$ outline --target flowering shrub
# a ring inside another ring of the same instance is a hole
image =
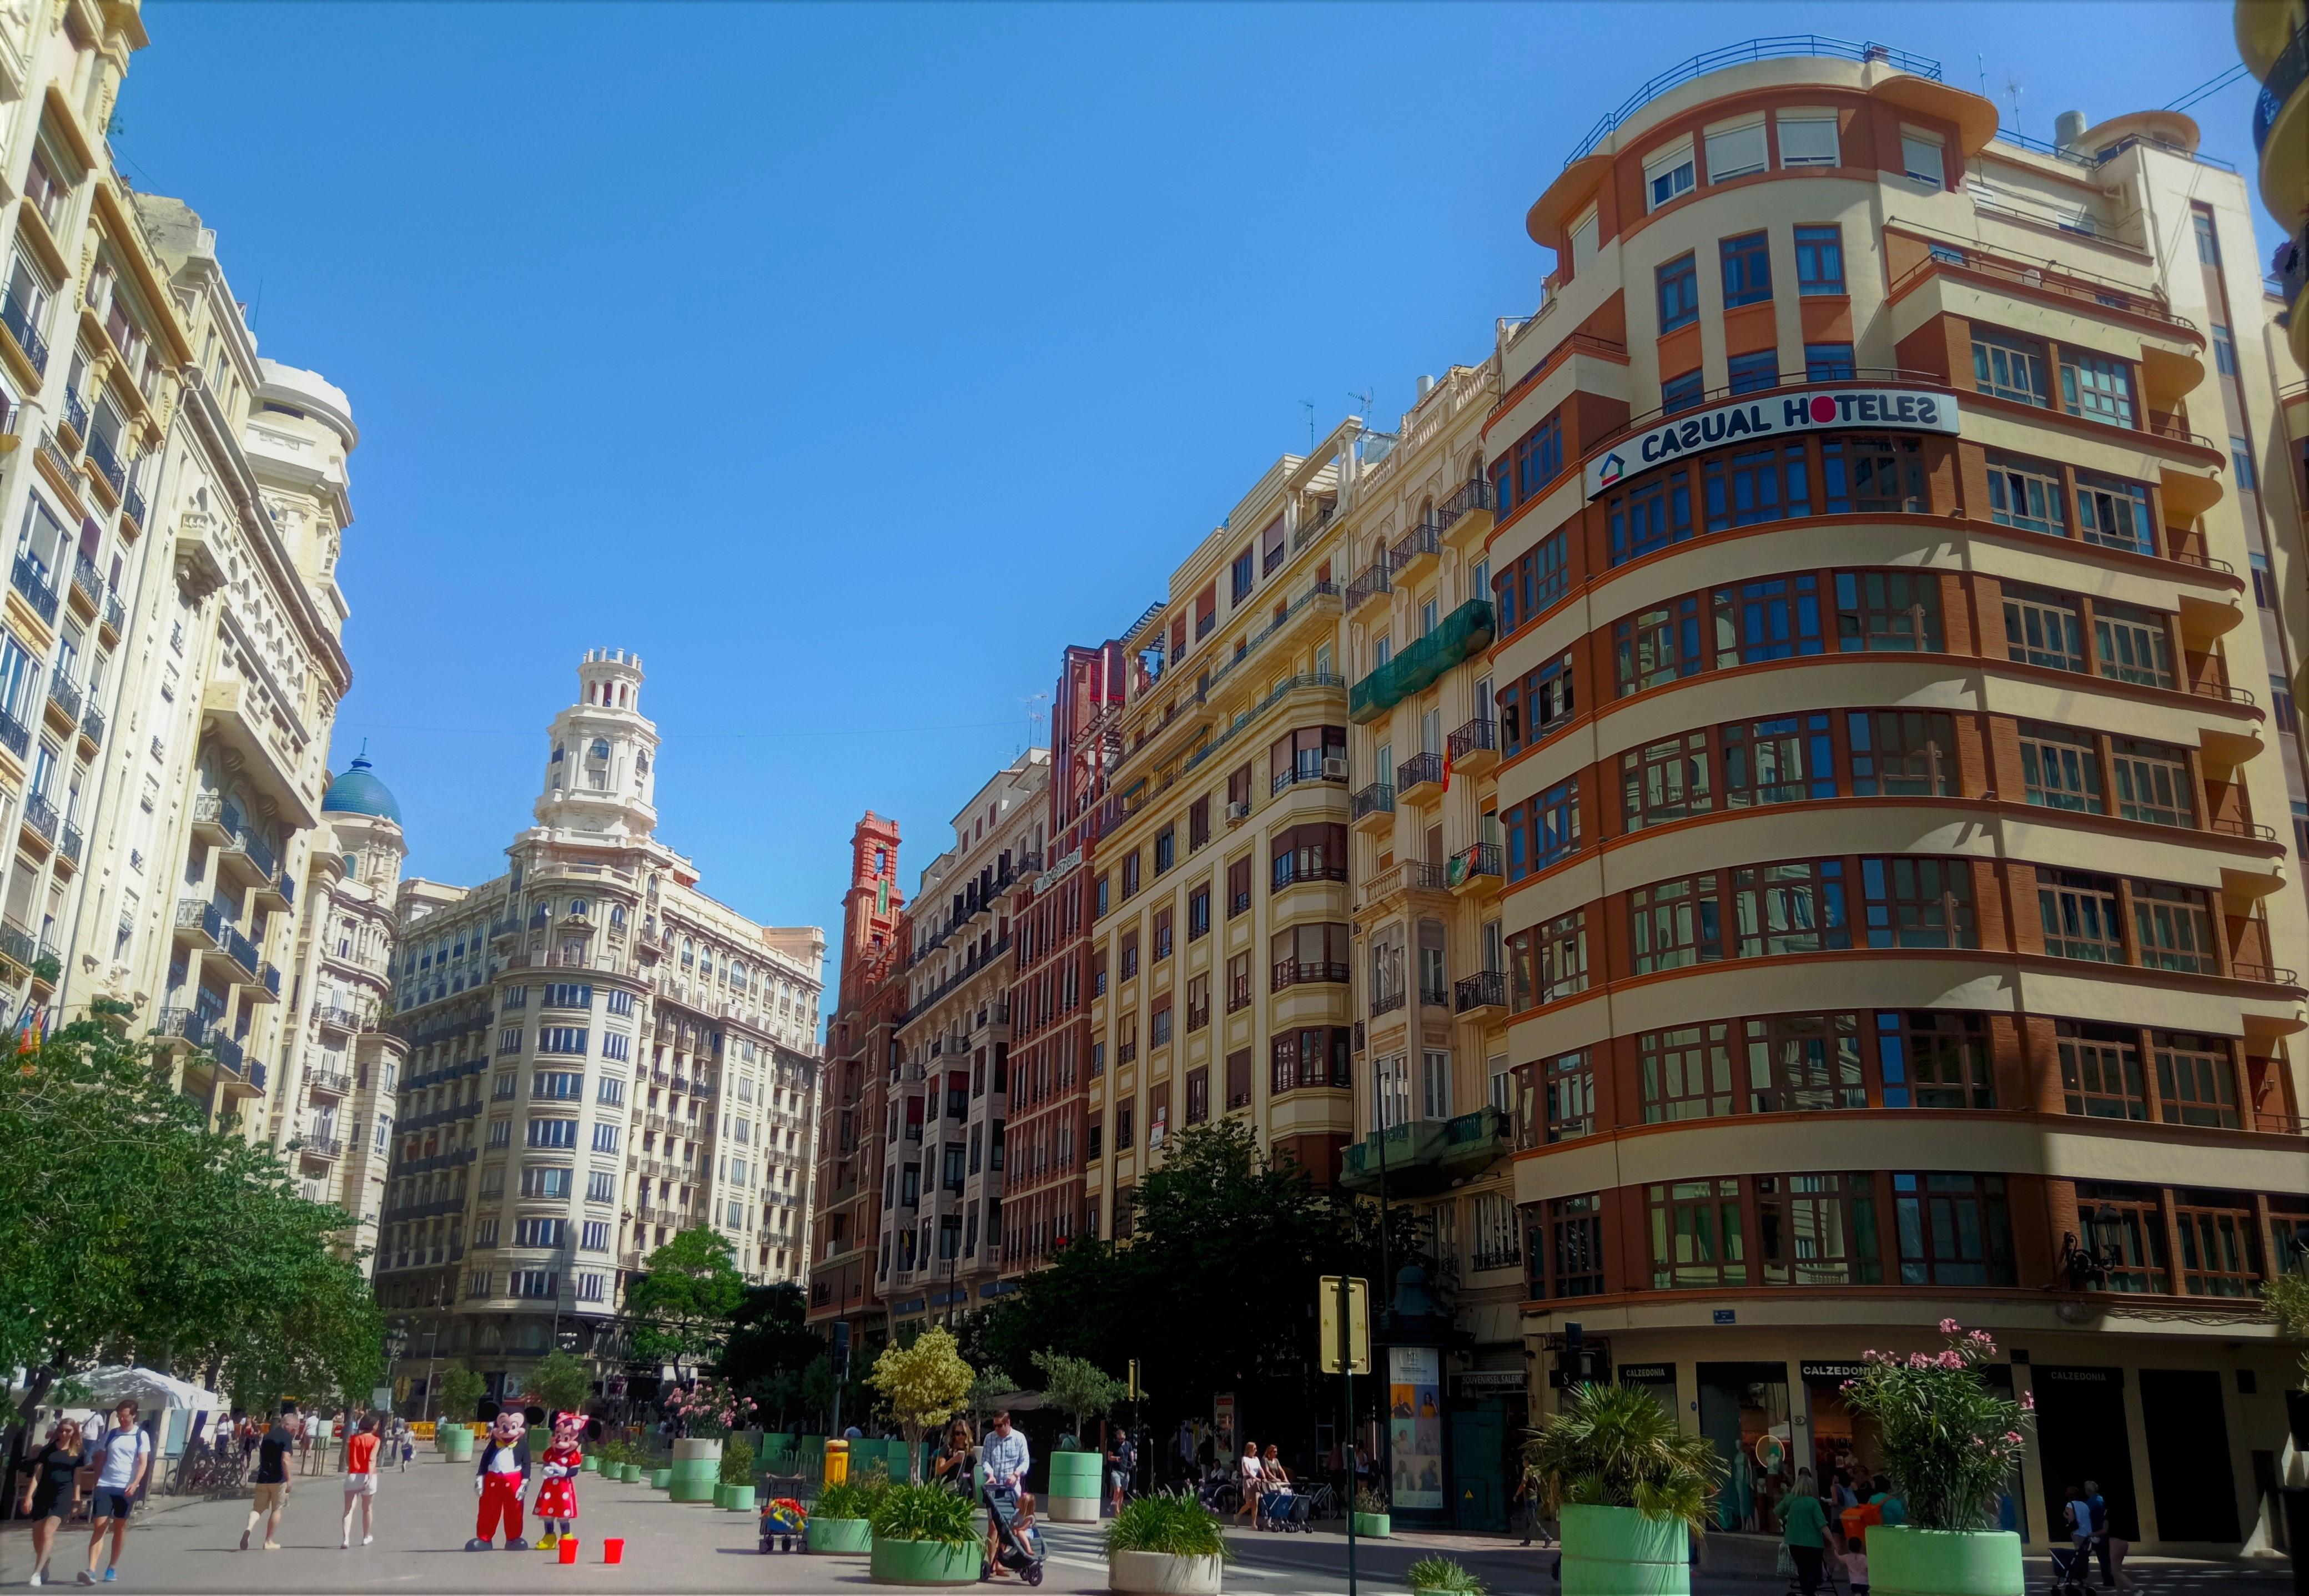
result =
[[[1979,1367],[1995,1355],[1994,1341],[1983,1330],[1965,1331],[1950,1317],[1940,1323],[1948,1346],[1940,1353],[1865,1351],[1862,1375],[1843,1384],[1845,1400],[1851,1411],[1872,1416],[1881,1428],[1882,1462],[1907,1505],[1909,1521],[1921,1529],[1968,1531],[1994,1524],[1995,1500],[2019,1462],[2026,1441],[2021,1427],[2033,1421],[2033,1397],[2017,1402],[1993,1392]]]
[[[692,1437],[709,1438],[727,1436],[734,1429],[750,1427],[756,1420],[754,1400],[738,1394],[729,1384],[702,1376],[688,1389],[675,1387],[663,1399],[662,1406],[666,1416],[681,1433]]]

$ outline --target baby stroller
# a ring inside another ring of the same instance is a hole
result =
[[[1308,1503],[1287,1486],[1261,1494],[1256,1516],[1262,1527],[1280,1532],[1291,1532],[1302,1530],[1311,1531]]]
[[[1043,1578],[1043,1555],[1040,1533],[1030,1526],[1021,1530],[1016,1524],[1019,1499],[1013,1490],[994,1490],[987,1495],[988,1512],[997,1537],[997,1562],[1003,1567],[1017,1573],[1029,1586],[1040,1586]],[[993,1574],[992,1567],[982,1567],[981,1581],[991,1581]]]
[[[2086,1576],[2092,1563],[2088,1546],[2073,1542],[2067,1546],[2054,1545],[2048,1549],[2052,1570],[2051,1581],[2047,1588],[2050,1596],[2080,1596],[2088,1588]]]

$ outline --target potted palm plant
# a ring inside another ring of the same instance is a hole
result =
[[[969,1499],[939,1485],[904,1483],[891,1485],[871,1509],[872,1543],[869,1572],[874,1583],[904,1585],[973,1584],[981,1578],[982,1555]]]
[[[815,1554],[862,1554],[870,1551],[872,1541],[870,1517],[883,1488],[870,1480],[843,1481],[823,1487],[811,1507],[804,1528],[805,1549]]]
[[[1388,1539],[1391,1534],[1391,1514],[1388,1500],[1367,1486],[1356,1489],[1353,1510],[1353,1528],[1358,1537]]]
[[[1907,1523],[1870,1527],[1866,1537],[1872,1589],[1887,1596],[2022,1596],[2025,1587],[2019,1536],[1995,1528],[1997,1498],[2021,1457],[2034,1402],[2014,1401],[1991,1389],[1980,1368],[1996,1353],[1993,1338],[1985,1331],[1966,1332],[1953,1318],[1941,1321],[1946,1345],[1939,1354],[1866,1351],[1861,1374],[1843,1385],[1847,1409],[1873,1419],[1881,1428],[1880,1458],[1907,1505]]]
[[[1129,1501],[1105,1530],[1104,1540],[1110,1565],[1110,1590],[1119,1593],[1139,1593],[1143,1596],[1215,1596],[1220,1590],[1223,1565],[1234,1555],[1223,1537],[1220,1521],[1190,1494],[1152,1495]]]
[[[1485,1587],[1476,1576],[1453,1559],[1440,1556],[1428,1556],[1414,1561],[1406,1572],[1406,1581],[1416,1596],[1484,1596]]]
[[[1690,1592],[1689,1539],[1704,1531],[1707,1511],[1717,1490],[1721,1466],[1707,1436],[1682,1434],[1674,1419],[1648,1393],[1636,1387],[1581,1385],[1573,1390],[1565,1407],[1526,1443],[1526,1473],[1545,1507],[1559,1516],[1562,1549],[1561,1586],[1563,1596],[1606,1596],[1638,1590],[1661,1596]]]

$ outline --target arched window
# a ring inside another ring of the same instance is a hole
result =
[[[574,918],[584,918],[588,911],[587,901],[581,899],[573,899],[570,905],[570,915]]]
[[[636,772],[640,774],[647,774],[650,768],[650,759],[646,751],[639,751],[636,756]]]
[[[595,761],[606,761],[610,756],[610,746],[606,739],[595,738],[592,743],[590,751],[590,756]]]
[[[610,911],[610,924],[616,928],[622,929],[626,922],[626,910],[620,905],[613,905]]]

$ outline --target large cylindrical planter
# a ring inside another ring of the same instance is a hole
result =
[[[728,1505],[728,1494],[731,1488],[728,1484],[717,1480],[713,1487],[711,1504],[717,1509],[726,1508]]]
[[[907,1585],[953,1585],[978,1583],[982,1565],[982,1549],[976,1542],[955,1547],[927,1541],[876,1540],[871,1546],[869,1576],[875,1583]]]
[[[873,1543],[869,1521],[862,1519],[822,1518],[814,1514],[808,1519],[805,1528],[805,1544],[807,1551],[816,1554],[864,1554],[871,1549]]]
[[[470,1461],[473,1455],[474,1438],[471,1430],[464,1426],[459,1425],[444,1428],[437,1435],[443,1455],[449,1462]]]
[[[587,1453],[584,1454],[581,1461],[581,1468],[583,1471],[599,1473],[600,1461],[598,1454]]]
[[[622,1482],[630,1483],[639,1483],[642,1474],[642,1465],[633,1462],[628,1462],[621,1465],[620,1477]]]
[[[1059,1452],[1050,1454],[1047,1515],[1054,1521],[1071,1523],[1095,1523],[1100,1519],[1103,1459],[1097,1452]]]
[[[2017,1533],[1993,1531],[1957,1531],[1926,1530],[1909,1525],[1879,1525],[1869,1528],[1866,1537],[1871,1590],[1885,1596],[2024,1596],[2026,1587],[2020,1540]]]
[[[745,1513],[756,1511],[756,1486],[749,1484],[725,1486],[725,1498],[722,1505],[726,1510]]]
[[[1655,1520],[1632,1508],[1568,1505],[1561,1509],[1561,1596],[1687,1596],[1690,1591],[1689,1531],[1681,1520]]]
[[[1223,1560],[1219,1556],[1187,1557],[1141,1551],[1120,1551],[1110,1557],[1110,1591],[1129,1596],[1218,1596]]]
[[[1391,1536],[1391,1515],[1387,1514],[1371,1514],[1358,1511],[1353,1514],[1353,1528],[1357,1538],[1386,1539]]]
[[[650,1471],[647,1476],[647,1481],[652,1488],[661,1490],[670,1490],[672,1478],[672,1471],[670,1467]]]
[[[688,1437],[674,1441],[670,1494],[672,1500],[685,1502],[713,1502],[718,1482],[722,1443],[720,1438]]]

